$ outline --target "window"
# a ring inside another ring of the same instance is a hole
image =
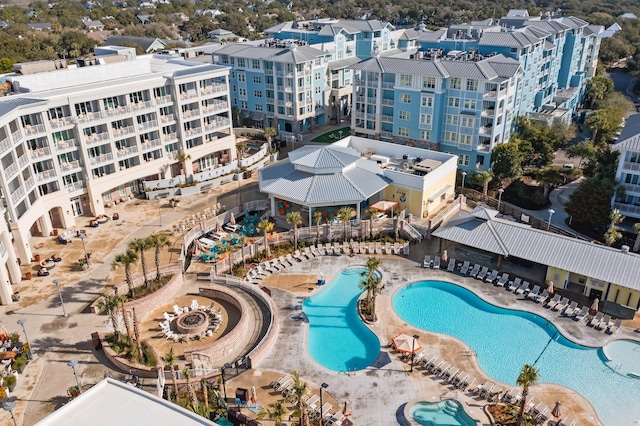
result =
[[[320,59],[315,59],[314,64],[316,66],[321,66],[321,59],[319,58]]]
[[[421,100],[421,106],[424,107],[432,107],[433,105],[433,96],[428,96],[422,95]]]
[[[402,93],[404,94],[400,94],[399,99],[401,103],[405,103],[406,104],[411,103],[411,98],[412,98],[410,94],[406,94]]]
[[[448,99],[448,106],[451,107],[459,107],[460,105],[460,98],[450,97]]]
[[[478,89],[478,81],[474,79],[467,79],[466,84],[466,90],[469,91],[477,91]]]
[[[420,138],[423,140],[431,140],[431,131],[425,130],[421,130],[420,133]]]
[[[254,93],[254,97],[257,98],[262,98],[263,94],[261,90],[255,90]]]
[[[472,117],[463,116],[461,119],[461,126],[464,127],[473,127],[474,122],[474,118]]]
[[[318,73],[315,73],[315,80],[318,81],[322,79],[322,74],[320,72],[316,72]]]
[[[259,112],[263,111],[263,106],[260,104],[255,104],[255,110],[257,111],[261,111]]]
[[[398,130],[398,134],[399,136],[408,137],[409,135],[409,128],[401,127],[399,127]]]
[[[457,142],[457,133],[448,131],[445,131],[445,138],[444,136],[445,141],[453,142]]]
[[[274,112],[274,105],[272,104],[267,104],[267,112]]]
[[[253,79],[253,83],[256,84],[261,84],[262,80],[260,76],[254,76]]]
[[[467,109],[473,109],[475,110],[477,106],[477,101],[475,100],[469,99],[465,99],[464,102],[464,108]]]
[[[424,76],[423,79],[423,88],[430,89],[435,89],[436,81],[435,77],[430,77]]]
[[[246,89],[244,88],[239,88],[239,95],[242,96],[246,96]]]
[[[411,75],[401,74],[400,77],[400,85],[403,86],[412,86],[413,84],[413,76]]]
[[[245,100],[241,101],[241,109],[247,109],[248,107],[248,105],[247,101],[243,101]]]
[[[237,91],[237,89],[236,85],[232,85],[232,91],[235,92]]]
[[[272,99],[274,98],[274,91],[272,90],[267,90],[266,92],[267,98]]]
[[[244,82],[246,81],[246,77],[245,74],[241,73],[238,73],[238,82]]]
[[[321,92],[321,86],[320,88],[319,86],[315,88],[315,92],[316,94],[320,94]]]
[[[252,62],[252,68],[255,69],[260,69],[260,60],[256,59],[253,59]]]
[[[450,79],[450,88],[453,89],[460,89],[461,87],[461,79],[457,77],[454,77]]]
[[[424,124],[429,125],[432,123],[432,115],[430,114],[420,114],[420,124]]]
[[[467,145],[471,145],[471,135],[465,135],[461,134],[459,139],[459,143]]]
[[[245,59],[243,58],[237,58],[237,66],[240,67],[244,68],[245,66]]]
[[[463,166],[469,166],[470,161],[470,157],[467,155],[459,155],[458,158],[458,165]]]
[[[410,112],[406,111],[404,111],[400,110],[398,113],[398,118],[402,120],[410,120]]]
[[[446,123],[448,124],[457,125],[459,117],[457,115],[449,114],[446,117]]]

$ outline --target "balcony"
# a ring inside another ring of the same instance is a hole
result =
[[[103,132],[101,133],[94,133],[91,135],[85,135],[85,141],[87,145],[91,145],[95,144],[109,140],[109,136],[108,132]]]
[[[39,148],[31,150],[30,153],[31,158],[40,158],[51,155],[51,151],[49,147],[39,147]]]
[[[177,133],[175,132],[171,132],[173,133],[163,134],[162,138],[165,143],[169,143],[177,141]]]
[[[189,90],[180,93],[180,100],[184,100],[193,99],[198,97],[198,92],[195,90]]]
[[[97,156],[89,159],[89,161],[90,165],[94,166],[110,162],[114,161],[113,160],[113,154],[111,153],[104,153]]]
[[[394,99],[387,99],[383,98],[381,103],[382,103],[383,106],[394,106]]]
[[[622,163],[623,170],[630,171],[640,171],[640,163],[626,162],[626,161]]]
[[[496,98],[497,96],[497,90],[489,90],[491,91],[486,91],[484,94],[484,98]]]
[[[186,138],[187,137],[191,137],[202,134],[201,133],[202,129],[201,127],[197,127],[195,128],[187,129],[183,132]]]
[[[202,107],[202,111],[205,113],[216,113],[224,111],[228,108],[228,106],[227,102],[215,101],[211,103],[210,103],[206,106]]]
[[[183,116],[188,119],[191,118],[196,118],[200,116],[201,114],[200,110],[198,109],[188,109],[184,111],[183,112]]]
[[[73,161],[62,163],[60,166],[63,172],[69,172],[76,169],[80,169],[82,165],[81,164],[79,160],[73,160]]]
[[[477,151],[480,152],[490,152],[491,148],[490,144],[479,144],[477,147]]]
[[[11,138],[14,143],[15,143],[19,141],[23,138],[23,135],[19,129],[17,130],[11,134]]]
[[[66,189],[70,192],[78,191],[84,189],[86,186],[84,182],[75,182],[65,185]]]
[[[168,123],[175,122],[175,118],[173,114],[168,114],[170,115],[161,115],[160,118],[162,123]]]
[[[630,215],[634,215],[634,217],[640,217],[640,206],[630,205],[631,204],[614,203],[614,208],[619,210],[622,214]]]
[[[112,128],[114,136],[123,136],[131,134],[135,132],[135,130],[133,126],[126,126],[128,127]]]
[[[49,181],[47,180],[55,179],[57,175],[56,174],[55,169],[50,169],[37,174],[36,175],[36,180],[40,182]]]
[[[5,170],[5,176],[8,178],[10,178],[14,176],[18,171],[18,167],[17,163],[13,163],[6,167]]]
[[[217,119],[211,121],[204,126],[206,131],[212,131],[230,126],[230,121],[227,119]]]
[[[153,108],[157,105],[156,104],[155,100],[149,100],[145,101],[140,101],[132,103],[131,106],[132,110],[137,111]]]
[[[158,122],[157,120],[153,120],[151,121],[145,122],[138,124],[138,130],[143,131],[141,130],[146,130],[159,127],[158,126]]]
[[[164,96],[160,96],[155,98],[156,105],[161,105],[168,104],[172,102],[171,96],[170,95],[166,95]]]
[[[105,117],[107,115],[103,112],[97,111],[99,112],[89,112],[82,114],[78,115],[78,121],[81,123],[85,123],[100,119]]]
[[[148,140],[141,144],[142,148],[142,151],[146,151],[162,146],[162,143],[160,139],[151,139],[153,140]]]
[[[27,192],[31,190],[35,185],[35,180],[34,176],[30,176],[25,182],[24,185],[25,189]]]
[[[139,150],[137,146],[126,146],[128,147],[123,147],[118,150],[117,150],[116,154],[118,158],[121,158],[128,157],[132,155],[136,154],[140,151]]]
[[[54,118],[50,120],[50,124],[52,128],[59,128],[67,126],[71,126],[73,125],[73,121],[72,117],[61,117],[59,118]]]
[[[18,158],[18,163],[21,168],[23,166],[29,162],[28,155],[24,154]]]
[[[479,128],[479,134],[482,135],[492,135],[493,130],[493,126],[484,126]]]
[[[72,138],[70,139],[58,141],[56,144],[56,147],[58,151],[62,151],[70,149],[73,149],[79,145],[76,139]]]
[[[18,201],[25,195],[25,191],[24,188],[20,187],[14,191],[10,194],[11,198],[13,204],[17,204]]]
[[[46,130],[44,124],[29,125],[27,124],[24,129],[25,135],[31,136],[36,134],[45,132]]]
[[[131,107],[127,106],[118,106],[116,107],[111,107],[107,108],[106,112],[107,116],[113,117],[116,116],[129,113],[131,112]]]
[[[381,117],[382,122],[391,123],[393,123],[394,119],[394,117],[390,115],[382,115],[382,119]]]
[[[6,151],[12,147],[11,141],[7,138],[6,138],[1,141],[0,142],[0,153],[2,153]]]
[[[636,184],[622,183],[621,185],[624,189],[626,194],[629,195],[640,195],[640,185]]]

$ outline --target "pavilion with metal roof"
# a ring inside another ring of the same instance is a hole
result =
[[[529,225],[497,217],[498,211],[483,207],[477,207],[470,215],[450,221],[432,233],[433,236],[467,246],[474,249],[496,254],[500,260],[506,257],[512,257],[547,266],[546,279],[563,288],[570,288],[592,298],[598,297],[602,301],[619,305],[635,310],[640,310],[640,280],[637,275],[640,268],[640,256],[629,251],[628,247],[617,249],[533,228]]]

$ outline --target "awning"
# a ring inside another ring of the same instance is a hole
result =
[[[446,185],[435,193],[430,196],[428,200],[429,202],[433,202],[437,199],[442,195],[448,191],[451,187],[451,185]]]
[[[387,211],[396,208],[398,204],[398,202],[397,202],[382,200],[370,206],[372,208],[381,211]]]
[[[265,114],[260,112],[254,112],[252,115],[252,119],[255,121],[263,121],[265,118]]]

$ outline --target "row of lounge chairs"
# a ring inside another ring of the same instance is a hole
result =
[[[474,384],[476,379],[468,373],[441,359],[437,356],[420,350],[416,355],[414,359],[414,364],[420,366],[429,373],[441,379],[455,388],[463,391]]]
[[[309,416],[310,420],[319,419],[321,412],[324,417],[323,425],[331,425],[340,426],[345,417],[341,410],[331,413],[333,406],[331,403],[327,402],[321,406],[319,405],[320,399],[316,394],[308,393],[304,398],[304,404],[309,410]],[[272,383],[271,386],[274,390],[280,392],[286,400],[292,395],[293,386],[294,382],[292,377],[287,374]]]

